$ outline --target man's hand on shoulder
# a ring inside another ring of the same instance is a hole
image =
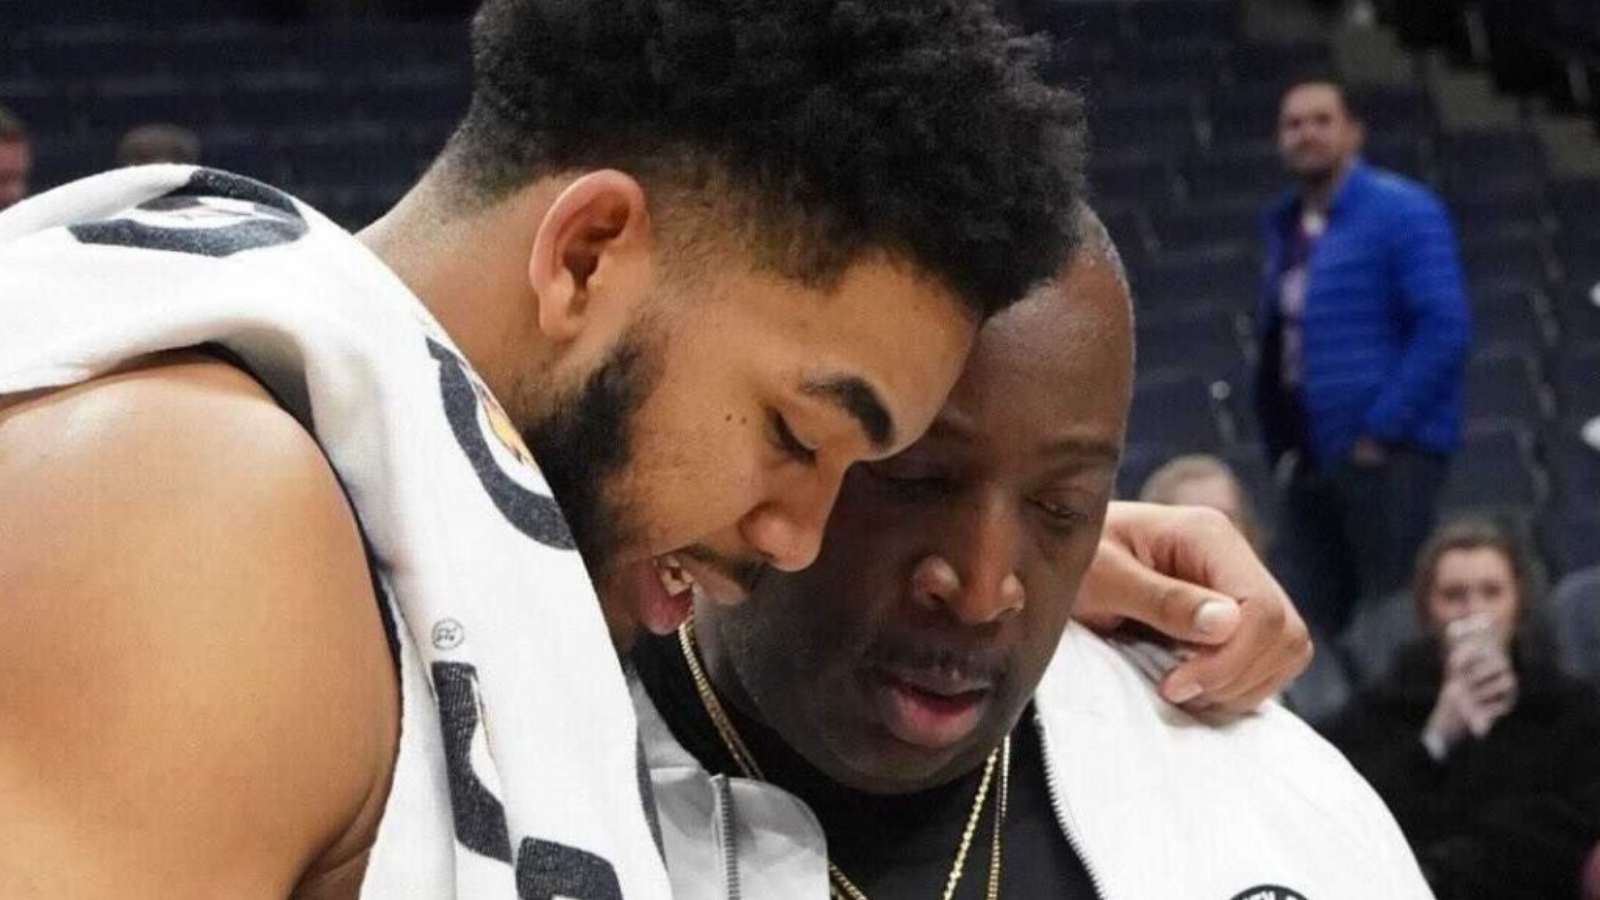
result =
[[[1312,650],[1308,629],[1290,600],[1236,528],[1222,514],[1210,509],[1123,502],[1111,503],[1099,550],[1084,578],[1073,616],[1098,631],[1113,631],[1127,619],[1143,623],[1189,649],[1189,658],[1165,676],[1160,687],[1165,698],[1194,712],[1241,713],[1253,710],[1309,666]]]
[[[398,695],[358,533],[337,481],[309,436],[244,373],[205,358],[184,356],[0,408],[0,636],[0,809],[0,897],[287,896],[310,868],[337,864],[355,824],[366,820],[392,766]]]

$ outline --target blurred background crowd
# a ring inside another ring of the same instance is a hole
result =
[[[1084,92],[1093,135],[1092,194],[1131,272],[1138,314],[1138,384],[1119,489],[1126,497],[1217,506],[1232,515],[1286,583],[1319,637],[1317,662],[1285,700],[1338,744],[1389,800],[1442,897],[1565,897],[1600,886],[1600,585],[1600,4],[1591,0],[1000,0],[1012,17],[1056,43],[1050,75]],[[199,162],[281,185],[353,230],[378,217],[432,159],[465,109],[469,0],[169,0],[138,4],[83,0],[12,0],[0,8],[0,206],[108,167],[162,161]]]

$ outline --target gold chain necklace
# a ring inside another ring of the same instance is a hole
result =
[[[968,852],[997,767],[1000,773],[996,815],[994,822],[986,900],[998,900],[1002,864],[1001,829],[1008,807],[1011,744],[1009,734],[987,759],[982,778],[942,895],[942,900],[952,900],[963,873]],[[730,755],[745,777],[766,782],[764,774],[723,708],[700,662],[692,616],[678,628],[679,644],[703,706]],[[830,897],[836,900],[868,900],[867,896],[830,860],[828,864],[830,879]]]

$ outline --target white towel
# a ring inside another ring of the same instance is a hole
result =
[[[0,394],[80,382],[140,354],[212,343],[230,349],[314,435],[347,490],[373,554],[384,601],[397,618],[403,706],[398,768],[363,886],[364,898],[668,898],[629,694],[585,568],[545,483],[492,397],[421,303],[359,242],[310,208],[274,189],[237,176],[184,166],[155,166],[107,173],[41,195],[0,214]]]

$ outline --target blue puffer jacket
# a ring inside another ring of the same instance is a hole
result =
[[[1470,320],[1454,233],[1443,205],[1429,190],[1407,178],[1357,162],[1328,210],[1328,227],[1312,253],[1304,319],[1304,399],[1310,450],[1325,465],[1344,460],[1361,436],[1440,454],[1451,454],[1460,444],[1464,365],[1470,342]],[[1300,213],[1300,199],[1293,191],[1276,201],[1263,218],[1266,253],[1265,283],[1257,314],[1258,346],[1262,349],[1256,380],[1256,403],[1269,456],[1273,461],[1297,443],[1279,377],[1280,342],[1279,287]]]

